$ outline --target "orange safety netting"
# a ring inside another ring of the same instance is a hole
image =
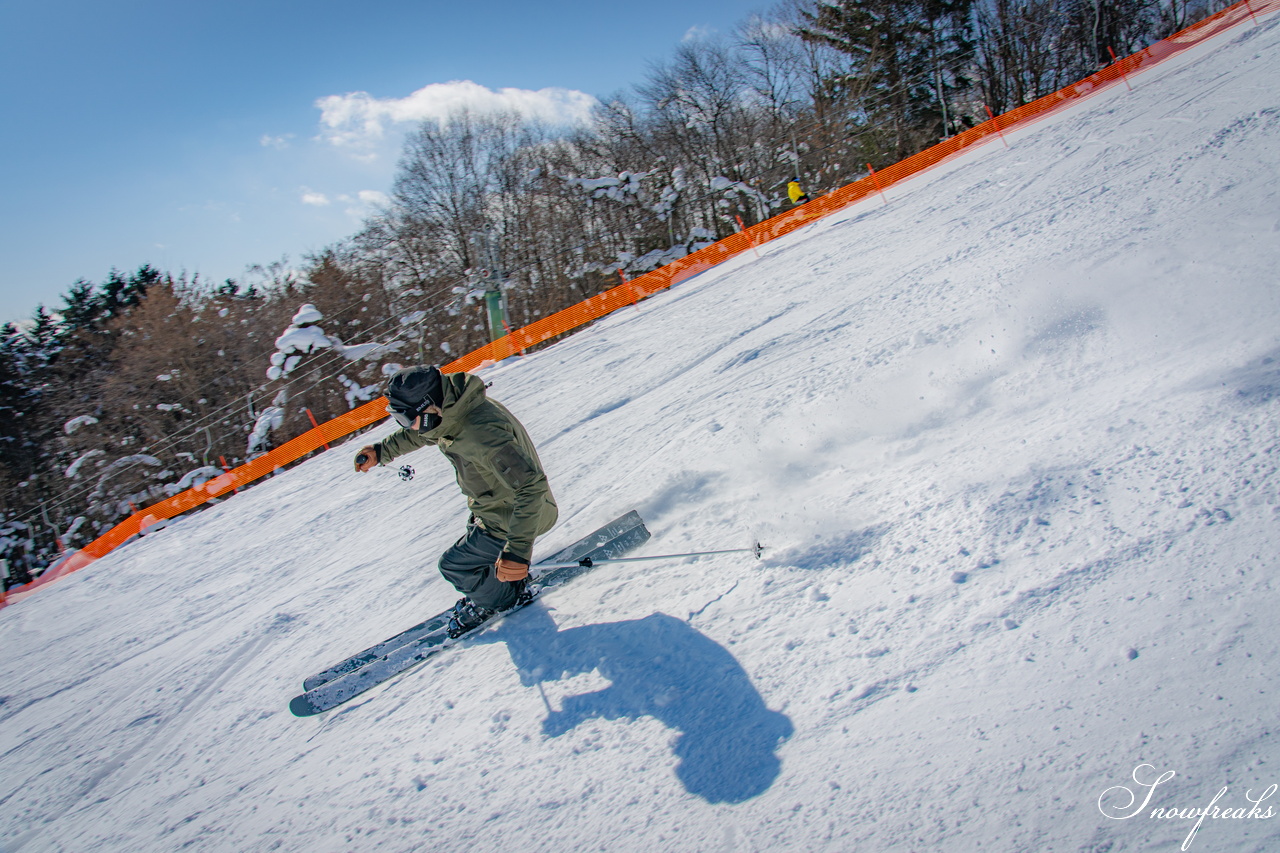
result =
[[[758,246],[925,171],[1007,130],[1025,126],[1112,85],[1134,72],[1152,66],[1260,15],[1280,9],[1280,0],[1243,0],[1232,6],[1059,91],[998,116],[860,180],[741,231],[659,269],[652,271],[515,331],[442,367],[445,372],[469,371],[497,362],[636,302]],[[88,565],[149,528],[254,481],[386,416],[384,397],[317,426],[269,452],[206,483],[135,513],[100,537],[59,562],[33,582],[10,591],[7,601],[18,600],[56,579]],[[0,592],[0,607],[8,603]]]

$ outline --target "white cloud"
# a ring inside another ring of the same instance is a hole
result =
[[[747,33],[754,39],[767,39],[777,41],[792,41],[797,39],[794,29],[789,25],[780,21],[769,21],[757,16],[751,16],[746,25]]]
[[[710,28],[699,25],[691,26],[682,37],[681,41],[685,43],[699,41],[703,40],[712,36],[717,31],[713,28]]]
[[[260,139],[260,146],[272,148],[279,150],[284,150],[290,147],[289,140],[293,138],[294,134],[287,134],[279,136],[272,136],[268,134],[264,134]]]
[[[344,194],[337,196],[337,201],[347,205],[345,212],[350,216],[357,219],[364,219],[380,208],[384,208],[390,205],[391,199],[386,193],[375,190],[360,190],[355,196]]]
[[[301,199],[302,203],[313,206],[327,206],[331,202],[325,194],[310,190],[304,187]]]
[[[316,105],[321,111],[322,138],[339,147],[360,150],[375,146],[394,126],[412,124],[431,119],[444,121],[464,108],[476,114],[510,112],[556,124],[571,124],[584,121],[597,102],[595,98],[582,92],[560,88],[533,90],[506,88],[494,91],[471,81],[454,81],[448,83],[430,84],[403,98],[378,99],[365,92],[326,96],[317,100]]]

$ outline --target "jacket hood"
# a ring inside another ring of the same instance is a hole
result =
[[[485,384],[480,378],[468,373],[452,373],[442,375],[442,389],[443,397],[441,423],[433,429],[422,433],[433,440],[450,435],[465,416],[486,398]]]

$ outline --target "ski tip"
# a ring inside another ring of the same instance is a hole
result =
[[[315,715],[320,712],[307,700],[306,695],[300,695],[294,697],[289,704],[289,711],[296,717],[306,717]]]

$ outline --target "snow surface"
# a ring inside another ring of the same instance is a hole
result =
[[[0,614],[0,850],[12,851],[1172,851],[1185,845],[1199,808],[1231,809],[1201,824],[1188,850],[1280,850],[1277,721],[1280,350],[1280,23],[1271,15],[1035,125],[856,206],[612,316],[557,346],[483,373],[536,439],[562,508],[562,521],[539,545],[546,555],[634,506],[650,523],[649,554],[766,543],[763,561],[734,555],[601,569],[465,644],[323,717],[297,720],[285,708],[306,676],[447,606],[457,596],[435,573],[434,558],[461,533],[466,513],[443,457],[429,448],[407,458],[419,475],[403,483],[390,468],[355,476],[350,459],[367,434],[200,514],[180,520]]]

